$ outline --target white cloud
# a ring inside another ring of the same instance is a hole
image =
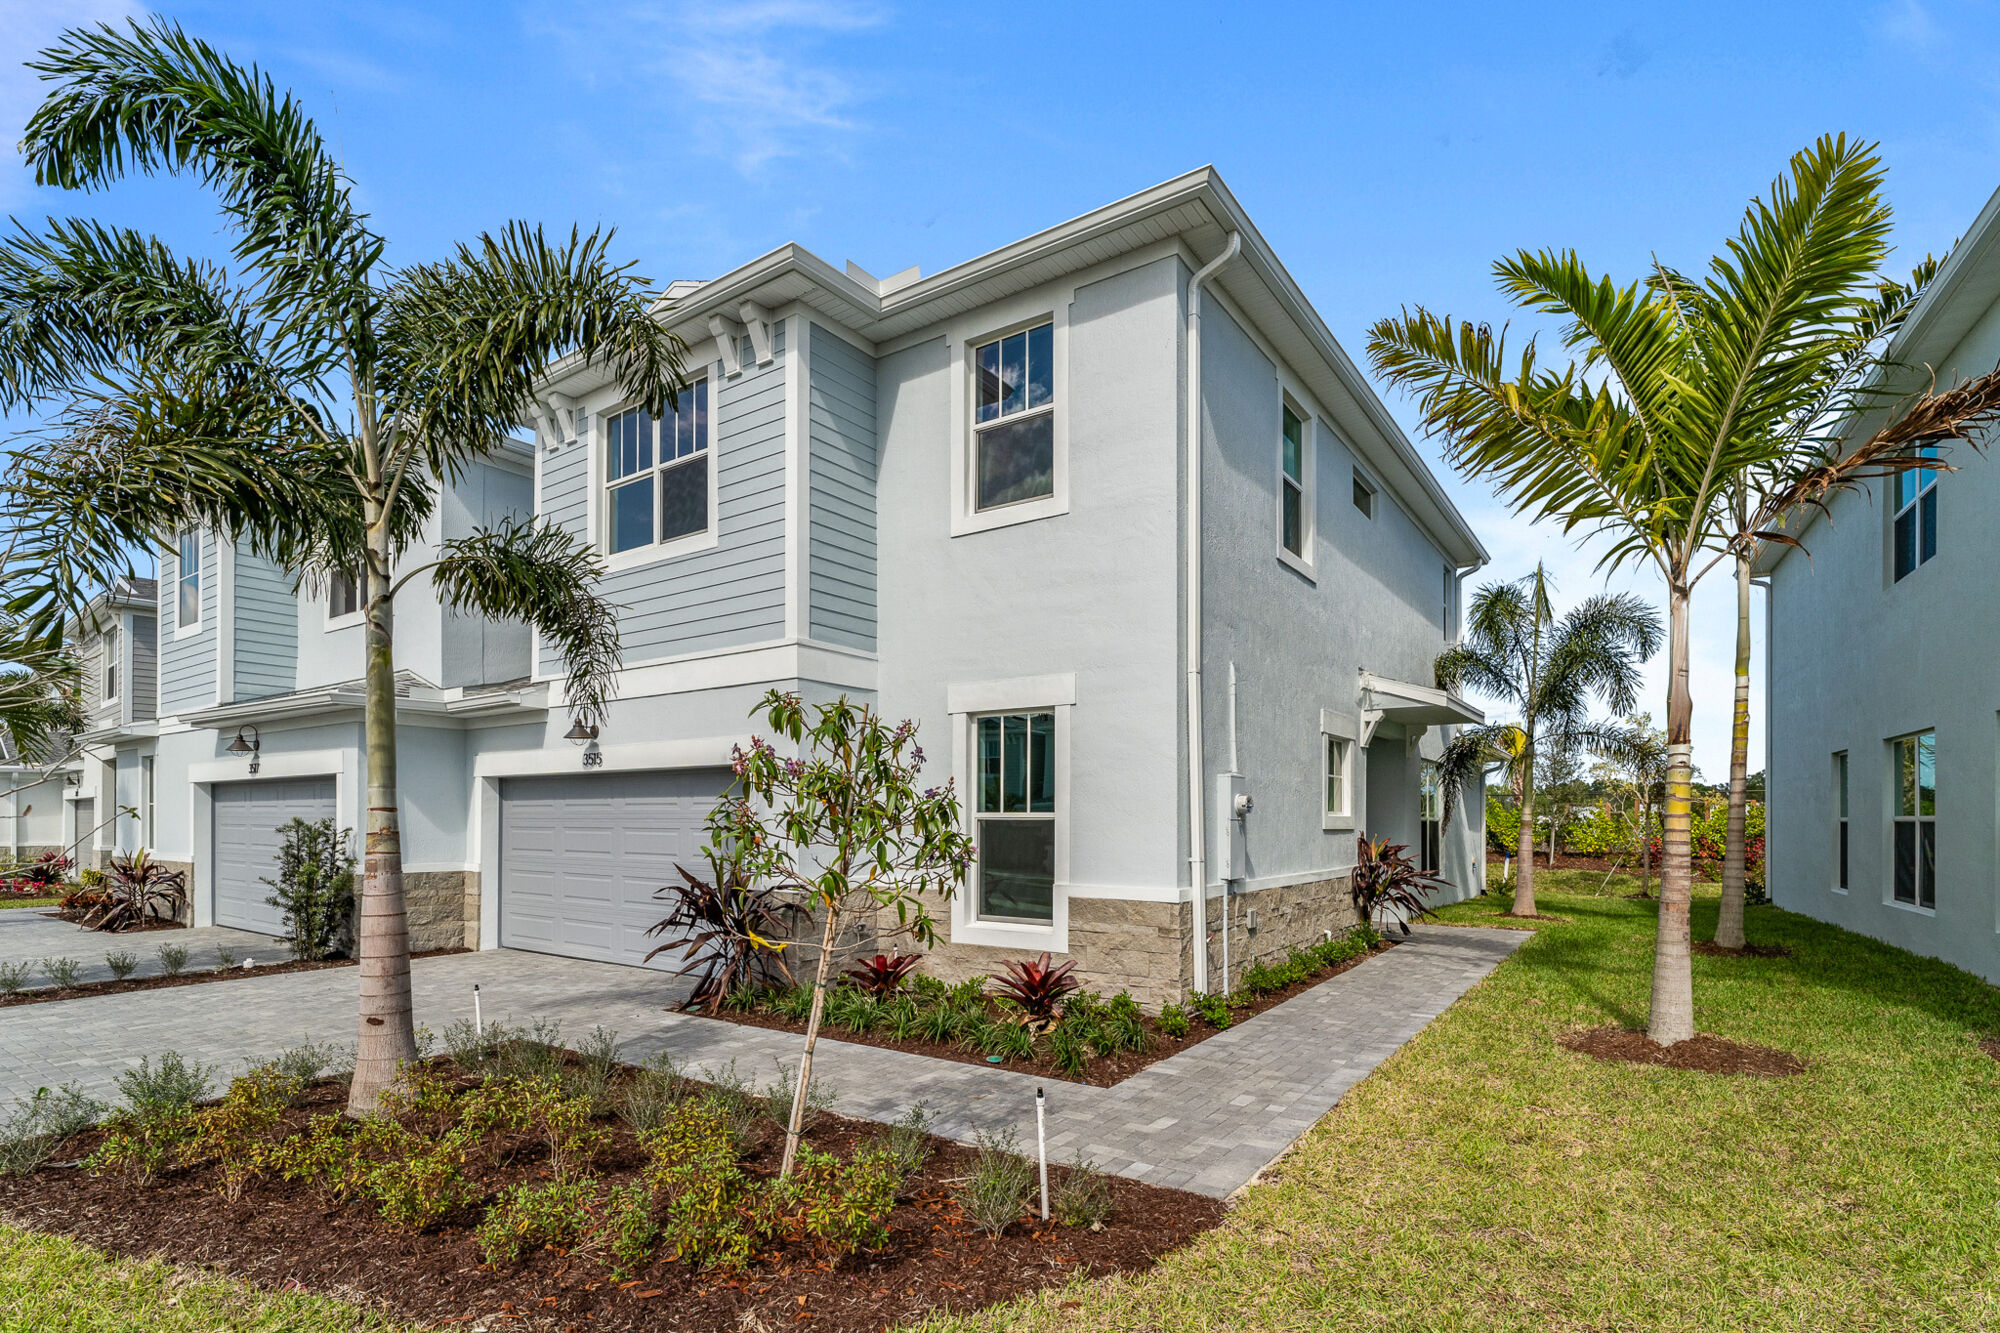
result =
[[[1926,51],[1936,48],[1943,36],[1943,30],[1935,17],[1920,0],[1896,0],[1883,14],[1879,24],[1885,36],[1912,50]]]
[[[16,164],[16,170],[0,177],[0,201],[10,202],[26,191],[30,179],[19,169],[18,144],[25,124],[45,95],[46,86],[39,76],[23,66],[66,31],[77,26],[116,21],[143,12],[128,0],[0,0],[0,134],[4,134],[8,157]]]
[[[680,95],[688,121],[672,127],[692,144],[726,158],[743,174],[754,175],[775,160],[822,148],[861,128],[855,113],[871,92],[822,48],[830,40],[874,29],[888,20],[882,8],[839,0],[769,0],[746,4],[687,3],[630,5],[558,21],[535,17],[538,33],[555,40],[586,81],[621,90],[664,86]],[[642,100],[634,114],[670,114],[670,107],[650,111]]]

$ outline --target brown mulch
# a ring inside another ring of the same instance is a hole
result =
[[[1788,946],[1748,944],[1737,950],[1725,949],[1711,941],[1696,941],[1691,944],[1691,952],[1703,956],[1729,958],[1779,958],[1790,957],[1793,952]]]
[[[184,929],[188,928],[186,924],[178,921],[158,918],[149,918],[144,923],[110,934],[125,935],[158,931]],[[74,924],[82,922],[86,914],[84,910],[47,912],[44,916]]]
[[[1049,1080],[1109,1088],[1155,1063],[1193,1047],[1227,1029],[1214,1029],[1190,1013],[1190,1029],[1184,1037],[1171,1037],[1160,1029],[1155,1015],[1142,1016],[1150,1039],[1144,1052],[1123,1051],[1104,1056],[1091,1052],[1081,1078],[1062,1073],[1046,1052],[1038,1049],[1035,1058],[994,1060],[952,1042],[940,1042],[922,1038],[899,1039],[881,1030],[857,1033],[822,1022],[821,1035],[829,1039],[928,1056],[977,1066],[1029,1073]],[[1395,945],[1387,937],[1379,947],[1334,968],[1231,1008],[1232,1027],[1356,966]],[[732,1010],[713,1012],[695,1010],[692,1015],[802,1035],[806,1024],[767,1011],[747,1012]]]
[[[171,977],[161,975],[86,983],[63,989],[43,988],[0,997],[0,1008],[53,1002],[136,991],[159,989],[253,977],[354,966],[356,961],[352,958],[314,961],[294,961],[246,968],[239,966],[220,970],[208,968]],[[411,958],[420,959],[468,952],[464,947],[413,953]],[[103,937],[114,940],[128,932]]]
[[[952,1184],[967,1174],[973,1151],[935,1138],[931,1160],[905,1187],[889,1220],[890,1240],[881,1249],[830,1263],[789,1244],[759,1255],[742,1274],[705,1273],[659,1260],[627,1281],[613,1282],[596,1256],[545,1249],[500,1270],[483,1268],[471,1231],[481,1212],[476,1206],[416,1235],[391,1228],[364,1202],[331,1207],[307,1187],[257,1179],[231,1204],[219,1192],[213,1166],[169,1173],[149,1187],[53,1166],[26,1177],[0,1177],[0,1213],[24,1226],[73,1237],[120,1256],[170,1255],[176,1262],[213,1266],[267,1290],[304,1288],[374,1305],[403,1318],[459,1329],[479,1324],[518,1330],[811,1329],[864,1333],[919,1320],[931,1311],[961,1313],[1081,1277],[1140,1271],[1223,1220],[1222,1201],[1112,1177],[1112,1210],[1101,1230],[1040,1224],[1027,1214],[996,1239],[974,1231],[952,1197]],[[629,1130],[614,1121],[594,1176],[607,1186],[633,1179],[644,1159]],[[843,1156],[879,1133],[881,1127],[828,1115],[805,1136],[814,1146]],[[744,1165],[751,1174],[773,1175],[783,1142],[777,1127],[764,1123]],[[296,1117],[339,1109],[345,1097],[341,1084],[317,1087]],[[495,1186],[542,1177],[544,1167],[530,1159],[481,1184]],[[94,1145],[89,1134],[63,1147],[62,1160],[78,1159]]]
[[[1980,1047],[1986,1054],[1997,1062],[2000,1062],[2000,1038],[1986,1038],[1979,1042]]]
[[[1605,1062],[1648,1065],[1710,1073],[1778,1078],[1802,1073],[1807,1066],[1798,1057],[1776,1049],[1738,1043],[1708,1033],[1670,1046],[1660,1046],[1643,1033],[1608,1025],[1562,1036],[1558,1044]]]

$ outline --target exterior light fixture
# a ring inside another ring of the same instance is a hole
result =
[[[249,771],[253,776],[259,772],[261,759],[261,735],[254,724],[247,724],[238,730],[237,734],[225,749],[227,753],[234,755],[250,755]],[[251,733],[247,740],[245,734],[246,730]]]
[[[572,726],[565,734],[564,739],[580,744],[596,740],[599,733],[598,727],[594,725],[586,725],[579,716],[573,722]]]

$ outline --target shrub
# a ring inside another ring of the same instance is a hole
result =
[[[634,1181],[607,1192],[593,1234],[603,1246],[611,1262],[609,1266],[614,1279],[620,1279],[647,1263],[661,1234],[651,1187],[645,1181]]]
[[[240,1198],[246,1184],[269,1167],[283,1119],[302,1086],[300,1080],[268,1064],[235,1080],[219,1104],[196,1113],[186,1152],[191,1156],[213,1157],[218,1164],[223,1193],[232,1203]]]
[[[1182,1005],[1169,1003],[1163,1007],[1159,1016],[1159,1026],[1167,1036],[1178,1039],[1186,1036],[1190,1028],[1190,1022],[1187,1010]]]
[[[1359,921],[1373,927],[1380,913],[1389,913],[1406,923],[1425,917],[1435,915],[1425,900],[1434,889],[1449,887],[1447,882],[1417,866],[1406,854],[1407,846],[1389,842],[1386,838],[1371,840],[1364,834],[1357,836],[1357,861],[1350,875],[1350,893]]]
[[[1079,1148],[1071,1163],[1055,1176],[1051,1188],[1050,1211],[1053,1219],[1065,1226],[1097,1226],[1109,1217],[1112,1207],[1111,1184],[1098,1172],[1094,1163],[1086,1159]]]
[[[219,946],[216,951],[216,972],[231,970],[236,964],[239,959],[234,950],[226,946]]]
[[[331,1202],[343,1202],[357,1195],[363,1187],[368,1166],[363,1149],[388,1137],[404,1137],[408,1134],[392,1121],[380,1118],[363,1122],[351,1137],[346,1131],[346,1121],[339,1115],[322,1115],[311,1118],[304,1133],[281,1140],[271,1152],[266,1166],[289,1182],[304,1183],[323,1194]]]
[[[46,1163],[66,1140],[90,1127],[105,1110],[103,1104],[82,1094],[72,1083],[55,1090],[40,1088],[30,1097],[20,1101],[0,1124],[0,1174],[26,1175]]]
[[[11,996],[18,994],[25,988],[30,975],[30,966],[25,962],[0,962],[0,994]]]
[[[699,1268],[740,1269],[754,1253],[756,1234],[751,1225],[749,1184],[737,1164],[737,1143],[728,1107],[711,1095],[681,1102],[661,1127],[641,1140],[652,1161],[645,1175],[661,1215],[660,1236],[671,1257]]]
[[[996,1134],[980,1133],[977,1137],[977,1152],[969,1174],[957,1193],[961,1210],[977,1229],[997,1237],[1026,1211],[1035,1177],[1035,1168],[1018,1153],[1012,1130]]]
[[[98,902],[86,910],[79,923],[87,928],[109,932],[137,929],[150,919],[177,920],[188,905],[186,872],[167,868],[142,849],[128,856],[112,857],[111,871]]]
[[[45,958],[39,962],[42,972],[54,988],[59,990],[68,989],[76,985],[80,977],[80,963],[76,960],[65,957],[57,958]]]
[[[813,998],[812,987],[786,987],[778,989],[771,1003],[772,1011],[792,1022],[805,1022],[809,1016]]]
[[[903,991],[907,975],[921,963],[921,955],[914,954],[908,955],[886,956],[879,953],[869,959],[864,959],[842,973],[851,985],[872,995],[878,999],[886,999]]]
[[[561,1080],[565,1064],[560,1020],[538,1019],[529,1027],[508,1029],[498,1023],[489,1025],[495,1043],[491,1061],[493,1073],[502,1078]]]
[[[521,1184],[507,1189],[487,1211],[473,1234],[486,1264],[493,1267],[518,1261],[524,1250],[543,1246],[567,1247],[584,1235],[592,1222],[588,1207],[596,1191],[596,1181],[580,1179],[539,1184]]]
[[[347,1047],[330,1043],[307,1043],[286,1050],[260,1068],[272,1071],[293,1081],[299,1090],[351,1063],[353,1054]]]
[[[1500,788],[1489,787],[1487,791],[1486,818],[1485,826],[1489,846],[1499,854],[1511,857],[1519,851],[1520,813],[1502,794]]]
[[[873,1144],[874,1149],[888,1155],[894,1162],[900,1175],[906,1178],[921,1170],[931,1156],[930,1129],[936,1117],[921,1100],[878,1135]]]
[[[1045,952],[1037,960],[1002,963],[1002,972],[990,978],[1001,997],[1016,1005],[1033,1020],[1044,1023],[1053,1022],[1058,1004],[1080,986],[1072,974],[1076,968],[1073,960],[1054,967],[1050,965],[1050,954]]]
[[[349,831],[339,828],[333,816],[314,822],[295,817],[282,827],[276,879],[264,878],[260,881],[275,891],[264,902],[280,911],[286,938],[295,957],[302,960],[318,960],[346,953],[351,942],[354,910],[356,857],[352,851]]]
[[[1097,1026],[1095,1020],[1086,1016],[1066,1014],[1047,1033],[1050,1056],[1060,1072],[1072,1078],[1080,1077],[1084,1071],[1088,1044]]]
[[[103,1120],[104,1138],[82,1165],[93,1174],[118,1174],[143,1185],[151,1182],[179,1156],[191,1139],[194,1126],[194,1115],[188,1110],[162,1107],[142,1110],[124,1108],[113,1112]]]
[[[574,1052],[575,1059],[561,1068],[561,1083],[566,1094],[586,1100],[592,1116],[611,1114],[613,1108],[614,1079],[620,1066],[617,1056],[617,1033],[599,1026],[594,1028],[589,1038],[578,1044]]]
[[[1192,1012],[1210,1026],[1218,1030],[1227,1029],[1233,1021],[1228,998],[1220,994],[1204,992],[1191,992],[1188,1006]]]
[[[796,1092],[796,1066],[774,1058],[776,1077],[767,1085],[759,1096],[762,1114],[781,1128],[788,1127]],[[801,1131],[805,1132],[814,1127],[831,1108],[837,1096],[837,1090],[833,1085],[816,1081],[808,1086]]]
[[[642,1135],[660,1126],[674,1106],[688,1094],[687,1080],[681,1075],[669,1054],[660,1053],[647,1061],[617,1092],[614,1108],[618,1116],[637,1134]]]
[[[115,980],[120,981],[126,980],[136,971],[139,961],[136,954],[125,950],[112,950],[104,955],[106,964],[112,973]]]
[[[892,1213],[902,1176],[894,1158],[886,1152],[864,1150],[844,1165],[829,1154],[801,1145],[791,1178],[772,1184],[768,1204],[772,1225],[795,1241],[809,1245],[823,1257],[834,1258],[883,1243],[888,1238],[887,1217]]]
[[[653,895],[668,904],[668,915],[647,930],[648,936],[665,936],[668,940],[648,953],[646,960],[678,951],[684,962],[675,975],[697,974],[696,984],[683,1008],[709,1007],[733,992],[793,982],[782,958],[783,940],[800,920],[810,918],[801,905],[788,900],[776,886],[753,886],[750,878],[711,847],[704,850],[711,869],[706,881],[679,865],[675,868],[683,883],[665,885]]]
[[[167,944],[159,947],[155,953],[161,964],[163,975],[170,977],[177,977],[185,971],[189,960],[189,951],[186,946],[177,944]]]
[[[72,866],[72,861],[64,853],[52,851],[45,854],[19,871],[17,877],[48,890],[60,884]]]
[[[412,1231],[419,1231],[478,1198],[478,1191],[464,1174],[464,1146],[454,1138],[427,1142],[407,1155],[391,1157],[367,1171],[362,1189],[373,1200],[385,1222]]]
[[[184,1112],[209,1096],[213,1088],[214,1068],[185,1060],[178,1052],[168,1051],[161,1054],[156,1065],[148,1056],[142,1056],[137,1067],[117,1076],[116,1085],[131,1109],[142,1113],[158,1111]]]

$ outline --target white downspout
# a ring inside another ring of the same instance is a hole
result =
[[[1203,726],[1202,721],[1202,563],[1201,344],[1200,315],[1202,286],[1241,251],[1241,233],[1232,230],[1221,253],[1195,272],[1189,283],[1187,325],[1188,350],[1183,419],[1183,456],[1187,480],[1185,579],[1187,615],[1186,619],[1189,832],[1194,976],[1194,990],[1208,991],[1208,979]]]

